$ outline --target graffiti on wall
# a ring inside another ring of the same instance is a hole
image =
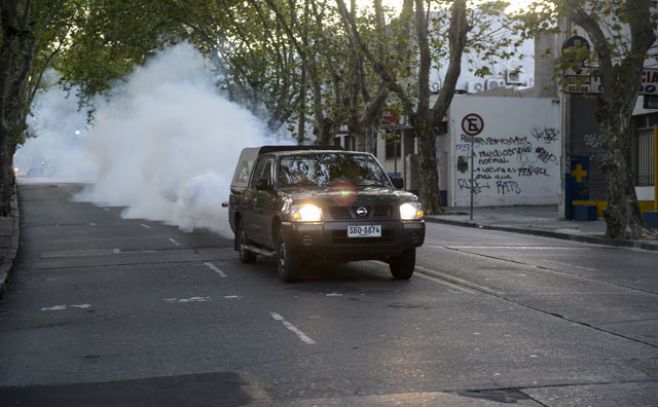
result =
[[[552,127],[536,127],[531,129],[527,136],[492,137],[477,137],[472,141],[470,136],[462,134],[461,139],[457,141],[456,150],[462,152],[470,148],[469,142],[474,141],[474,179],[459,178],[457,182],[460,191],[473,191],[476,195],[484,193],[505,196],[522,194],[524,187],[537,182],[536,179],[543,179],[558,175],[560,162],[558,154],[560,148],[559,144],[560,130]]]

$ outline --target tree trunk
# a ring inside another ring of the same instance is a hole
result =
[[[11,201],[15,179],[13,169],[13,155],[26,127],[25,121],[28,110],[26,103],[26,85],[29,72],[31,68],[34,51],[35,41],[30,24],[30,18],[31,6],[29,2],[23,5],[25,9],[19,10],[20,0],[3,0],[0,4],[0,28],[2,32],[0,46],[0,216],[7,216],[11,211]]]
[[[608,197],[608,206],[605,212],[608,237],[620,239],[655,239],[654,233],[646,227],[640,214],[631,164],[632,135],[630,122],[636,101],[644,63],[647,53],[656,40],[655,26],[651,16],[651,2],[643,0],[628,0],[618,5],[618,11],[625,13],[630,32],[630,44],[625,44],[627,52],[623,59],[613,58],[611,52],[616,46],[606,35],[597,16],[588,12],[577,2],[570,0],[567,4],[567,16],[588,32],[598,56],[598,62],[603,90],[597,115],[603,138],[602,165],[606,177]]]
[[[426,212],[430,214],[438,214],[442,213],[442,209],[439,199],[439,190],[438,167],[435,140],[429,115],[423,116],[418,115],[414,121],[414,135],[418,139],[420,152],[419,157],[420,174],[423,174],[418,181],[421,202]]]
[[[15,179],[14,178],[13,166],[12,161],[13,155],[10,150],[9,146],[7,142],[2,142],[0,145],[0,216],[9,216],[11,212],[11,201]],[[7,140],[9,135],[5,125],[0,125],[0,140]]]
[[[622,239],[651,239],[655,238],[654,234],[645,226],[639,209],[639,205],[635,189],[635,181],[631,161],[631,152],[632,144],[628,141],[631,139],[632,133],[629,121],[631,113],[622,108],[613,109],[604,107],[600,109],[598,117],[604,141],[601,160],[607,184],[608,205],[604,213],[607,227],[607,237]]]
[[[377,144],[377,140],[379,132],[379,127],[374,125],[370,125],[365,130],[365,138],[366,142],[364,151],[368,152],[376,156]]]
[[[306,105],[307,87],[306,68],[302,64],[301,68],[300,85],[299,110],[298,108],[299,119],[298,121],[297,142],[299,145],[303,145],[305,140],[306,122]]]

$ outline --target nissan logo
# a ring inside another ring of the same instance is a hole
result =
[[[368,213],[368,212],[367,208],[363,207],[360,207],[356,209],[356,214],[359,216],[363,217],[367,215]]]

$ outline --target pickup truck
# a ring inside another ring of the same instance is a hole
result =
[[[257,148],[246,148],[242,152],[231,183],[231,192],[228,205],[230,226],[235,236],[234,247],[243,263],[252,263],[260,256],[275,258],[279,276],[285,282],[298,281],[308,265],[318,262],[342,262],[360,260],[378,260],[387,262],[394,279],[410,279],[415,268],[416,248],[424,243],[425,227],[423,209],[416,195],[402,190],[402,179],[389,177],[375,157],[370,153],[344,151],[340,148],[321,146],[264,146]]]

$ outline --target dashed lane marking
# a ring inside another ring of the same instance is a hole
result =
[[[277,321],[281,322],[286,328],[294,333],[298,336],[301,341],[307,344],[316,344],[316,342],[305,334],[305,333],[283,318],[280,314],[274,312],[270,312],[271,316]]]
[[[90,308],[92,304],[73,304],[71,305],[57,305],[50,307],[43,307],[42,306],[41,311],[61,311],[73,308],[83,309]]]
[[[122,251],[118,248],[114,248],[113,251],[114,254],[118,254]]]
[[[212,264],[212,263],[207,262],[203,264],[220,276],[220,277],[225,278],[228,276],[220,269]]]
[[[164,301],[170,303],[199,303],[212,301],[212,297],[198,296],[194,296],[196,297],[184,298],[165,298]]]
[[[140,224],[140,226],[146,229],[151,229],[151,227],[145,224]]]
[[[436,248],[441,248],[453,250],[484,250],[488,249],[495,250],[583,250],[579,247],[569,246],[516,246],[512,245],[506,246],[497,246],[475,245],[431,245],[431,244],[427,247]]]
[[[169,241],[176,246],[180,246],[180,245],[175,239],[171,238],[169,238]]]

